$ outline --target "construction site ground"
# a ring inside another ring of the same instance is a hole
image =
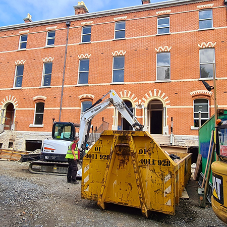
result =
[[[155,226],[159,227],[174,226],[206,227],[227,226],[227,225],[217,218],[209,204],[204,208],[199,207],[197,190],[198,186],[198,182],[190,180],[186,188],[190,199],[181,199],[179,204],[176,208],[176,215],[172,216],[156,212],[152,212],[148,219],[142,216],[140,209],[111,204],[108,204],[107,210],[102,210],[97,206],[96,202],[87,200],[81,199],[81,182],[77,185],[66,183],[66,176],[61,176],[42,174],[32,174],[28,172],[28,163],[22,163],[15,161],[0,160],[0,226],[32,226],[36,227],[69,226],[114,226],[118,227],[127,226]]]

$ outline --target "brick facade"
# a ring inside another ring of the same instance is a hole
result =
[[[199,50],[205,48],[215,48],[215,54],[217,101],[219,108],[227,108],[226,99],[227,92],[226,71],[227,66],[226,53],[227,48],[226,41],[227,26],[226,21],[226,8],[223,0],[208,1],[204,0],[184,0],[161,3],[145,4],[140,6],[94,13],[87,13],[64,18],[35,22],[30,22],[19,25],[0,27],[0,65],[1,83],[0,87],[1,127],[0,141],[7,147],[7,143],[3,142],[4,130],[14,130],[21,135],[29,135],[25,139],[30,139],[29,132],[36,133],[38,136],[51,131],[53,118],[58,121],[60,112],[62,85],[64,85],[62,100],[61,121],[80,122],[81,102],[88,100],[95,102],[111,89],[115,90],[123,100],[130,101],[138,119],[145,127],[146,131],[151,132],[151,122],[157,121],[151,117],[152,105],[163,105],[158,111],[161,127],[161,134],[170,135],[171,117],[173,118],[173,134],[180,137],[195,139],[198,134],[198,128],[194,128],[193,107],[193,99],[207,99],[209,103],[209,116],[214,115],[214,93],[206,90],[200,78],[200,61]],[[109,123],[109,129],[121,129],[122,120],[117,112],[112,106],[93,118],[92,125],[99,128],[103,119]],[[157,80],[157,53],[170,53],[170,80],[162,81]],[[125,56],[124,73],[124,83],[112,83],[113,56]],[[212,9],[212,29],[199,30],[199,10]],[[79,59],[89,59],[89,69],[88,84],[82,85],[78,84]],[[41,86],[44,62],[53,62],[50,87]],[[43,125],[34,125],[34,118],[35,106],[36,102],[45,102]],[[165,16],[169,16],[169,34],[157,35],[157,19]],[[125,39],[114,39],[115,21],[125,21]],[[24,64],[22,86],[18,88],[14,87],[16,65]],[[91,25],[91,43],[81,43],[82,26]],[[46,46],[47,31],[55,31],[55,42],[53,46]],[[27,47],[22,50],[18,49],[21,34],[27,34]],[[64,68],[67,32],[66,21],[70,21],[66,61]],[[26,147],[18,146],[15,141],[15,147],[22,150]],[[10,113],[9,104],[13,104],[14,108]],[[208,83],[213,86],[213,81],[209,78]],[[6,123],[10,126],[6,129]]]

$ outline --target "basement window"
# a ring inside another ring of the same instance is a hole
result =
[[[30,151],[41,150],[42,142],[41,140],[26,140],[26,151]]]
[[[8,147],[9,148],[13,148],[13,142],[9,142]]]

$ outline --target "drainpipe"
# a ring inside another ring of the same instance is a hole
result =
[[[199,129],[201,126],[201,111],[197,112],[199,113]]]
[[[171,128],[170,141],[170,145],[174,145],[174,141],[173,128],[173,117],[171,117]]]
[[[65,51],[64,65],[63,74],[62,84],[61,97],[60,106],[59,119],[59,123],[61,120],[62,104],[63,100],[63,93],[64,85],[65,75],[66,61],[67,53],[68,41],[69,29],[70,25],[70,21],[68,21],[66,22],[67,30],[66,44]]]
[[[4,130],[4,126],[3,122],[4,114],[5,109],[0,108],[2,109],[0,109],[1,114],[1,118],[0,127],[0,132],[1,134]]]

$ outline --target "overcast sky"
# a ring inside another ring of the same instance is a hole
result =
[[[76,6],[80,0],[0,0],[0,27],[5,26],[24,23],[23,19],[26,18],[29,12],[32,16],[32,20],[37,21],[62,17],[74,15],[74,10],[73,6]],[[141,0],[84,0],[85,3],[90,13],[126,7],[142,5]],[[169,0],[150,0],[151,3],[167,1]]]

